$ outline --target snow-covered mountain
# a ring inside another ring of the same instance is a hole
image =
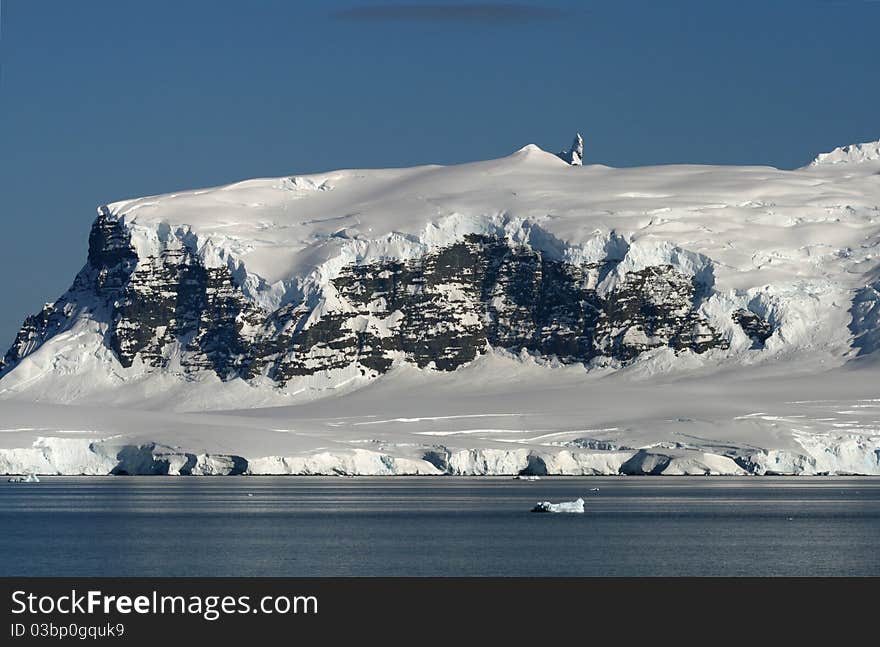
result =
[[[252,180],[214,188],[101,205],[90,234],[88,260],[64,296],[27,319],[0,367],[0,472],[79,473],[825,473],[880,473],[880,428],[875,351],[880,345],[880,143],[841,148],[794,172],[764,167],[671,166],[625,169],[581,164],[584,142],[579,135],[568,152],[554,156],[531,144],[502,159],[445,167],[337,171],[314,175]]]

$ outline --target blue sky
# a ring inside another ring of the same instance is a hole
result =
[[[818,151],[880,137],[880,59],[877,36],[880,2],[873,0],[635,0],[523,3],[399,3],[187,0],[114,1],[2,0],[0,31],[0,216],[2,224],[0,343],[5,349],[25,315],[61,295],[85,260],[88,229],[97,205],[122,198],[225,183],[245,178],[310,172],[343,167],[375,167],[458,162],[502,156],[529,142],[554,151],[568,144],[576,129],[586,136],[586,161],[618,166],[686,162],[802,166]]]

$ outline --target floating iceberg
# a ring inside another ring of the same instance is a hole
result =
[[[16,476],[8,479],[8,482],[13,483],[36,483],[40,482],[36,474],[30,473],[24,476]]]
[[[546,501],[537,503],[531,510],[533,512],[566,513],[584,513],[584,501],[581,497],[573,501],[569,501],[557,503],[553,503]]]

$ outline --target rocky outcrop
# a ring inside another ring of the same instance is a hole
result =
[[[773,328],[771,324],[756,314],[746,309],[739,309],[734,312],[732,316],[734,322],[738,324],[746,334],[752,341],[752,349],[759,349],[764,348],[766,341],[773,335]]]
[[[666,263],[625,272],[612,289],[600,293],[598,286],[621,261],[612,255],[598,262],[577,264],[556,260],[526,244],[514,243],[504,237],[474,234],[417,258],[347,265],[316,298],[267,312],[248,299],[229,267],[207,267],[185,238],[143,258],[137,255],[124,226],[104,213],[95,221],[90,238],[89,262],[66,295],[26,321],[4,363],[11,366],[77,317],[88,316],[103,324],[106,344],[124,368],[139,362],[148,370],[168,370],[188,374],[210,370],[224,380],[262,375],[281,385],[296,377],[355,366],[362,375],[378,375],[388,370],[395,358],[443,371],[455,370],[490,347],[573,363],[585,363],[599,357],[628,363],[647,350],[662,347],[702,353],[712,348],[727,348],[728,341],[698,311],[708,287]]]
[[[88,262],[75,278],[72,287],[54,303],[45,305],[42,311],[26,319],[12,345],[0,363],[0,375],[37,348],[46,340],[63,330],[79,317],[91,317],[97,319],[106,319],[116,300],[130,284],[131,275],[140,261],[130,242],[130,234],[122,223],[102,213],[94,223],[90,231],[89,242]]]
[[[866,355],[874,352],[880,348],[880,288],[880,282],[857,289],[850,309],[851,319],[849,327],[853,337],[852,346],[858,355]]]
[[[189,248],[167,249],[159,255],[143,259],[123,290],[114,306],[108,342],[123,366],[130,367],[138,354],[151,367],[166,368],[173,357],[179,357],[183,371],[212,370],[223,379],[247,374],[252,355],[242,331],[245,325],[259,325],[265,317],[259,309],[246,299],[227,268],[206,268]]]
[[[566,151],[562,151],[557,155],[565,162],[573,166],[580,166],[583,164],[584,144],[583,138],[581,134],[577,133],[570,148]]]

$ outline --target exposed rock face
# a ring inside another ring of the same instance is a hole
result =
[[[149,370],[170,370],[186,374],[207,370],[224,379],[263,375],[282,385],[296,376],[355,366],[364,376],[385,373],[396,358],[444,371],[456,369],[491,347],[579,364],[603,357],[627,363],[646,350],[661,347],[702,353],[712,348],[726,348],[729,342],[698,311],[708,287],[666,264],[626,272],[613,289],[601,294],[596,287],[621,261],[616,257],[579,265],[551,259],[531,247],[496,236],[472,235],[416,259],[348,265],[327,285],[319,299],[265,311],[248,299],[227,267],[206,267],[187,243],[168,247],[156,255],[139,259],[122,224],[103,214],[94,224],[90,238],[89,260],[66,295],[27,320],[4,361],[8,368],[79,316],[88,316],[105,326],[105,343],[125,368],[139,360]],[[755,315],[738,313],[733,316],[753,338],[765,339],[770,327]]]
[[[60,332],[78,316],[90,316],[97,319],[105,317],[122,291],[129,285],[129,280],[138,262],[138,256],[132,248],[128,231],[117,220],[101,216],[94,223],[90,232],[88,262],[75,278],[73,284],[66,294],[52,304],[47,304],[41,312],[26,319],[15,340],[0,364],[0,374],[38,347],[47,339]]]
[[[167,367],[171,357],[180,356],[181,365],[185,370],[212,369],[223,379],[248,374],[249,352],[241,330],[247,324],[258,325],[263,319],[262,313],[244,297],[226,268],[205,268],[191,250],[184,248],[164,250],[159,257],[150,257],[141,262],[115,304],[108,342],[123,365],[129,367],[139,353],[143,361],[155,367]]]
[[[852,318],[849,328],[853,336],[852,347],[857,350],[857,355],[865,355],[880,349],[880,283],[876,283],[857,290],[850,311]]]
[[[748,310],[740,309],[733,313],[732,318],[752,340],[752,349],[758,349],[763,348],[767,340],[773,333],[773,329],[771,325],[756,314]]]
[[[574,166],[580,166],[583,164],[584,144],[583,138],[581,134],[577,133],[569,150],[558,153],[558,156],[566,162]]]

